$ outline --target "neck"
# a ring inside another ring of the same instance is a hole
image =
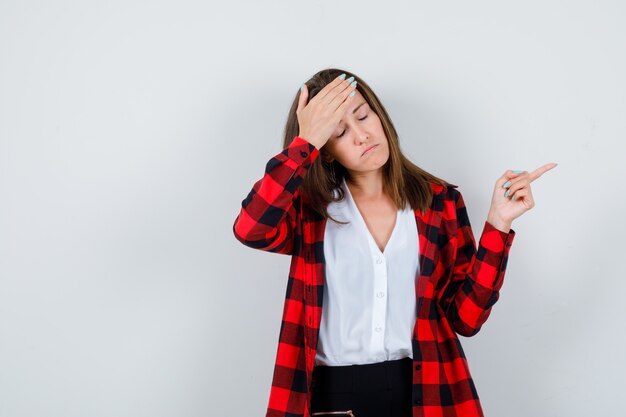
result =
[[[385,197],[383,186],[383,177],[381,169],[375,171],[360,173],[350,173],[351,179],[346,178],[346,183],[349,187],[351,193],[353,197],[373,200]]]

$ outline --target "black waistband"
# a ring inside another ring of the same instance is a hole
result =
[[[412,359],[408,357],[400,359],[368,364],[334,366],[318,365],[314,367],[313,376],[313,383],[315,388],[327,392],[357,392],[378,391],[383,389],[403,388],[412,384]]]

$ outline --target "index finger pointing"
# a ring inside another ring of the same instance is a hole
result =
[[[558,165],[557,163],[551,162],[553,163],[548,163],[536,169],[529,174],[530,180],[529,178],[529,182],[531,182],[535,180],[549,170],[552,169]]]

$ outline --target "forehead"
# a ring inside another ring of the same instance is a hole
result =
[[[362,94],[357,90],[355,88],[355,96],[353,97],[353,101],[351,106],[350,106],[349,110],[352,110],[361,103],[366,101]]]
[[[355,96],[353,98],[352,102],[348,107],[346,110],[346,116],[350,116],[351,115],[355,112],[364,108],[367,108],[368,104],[366,100],[364,98],[359,91],[355,90],[356,92]]]

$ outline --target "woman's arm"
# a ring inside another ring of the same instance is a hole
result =
[[[441,296],[439,303],[445,313],[447,319],[451,326],[457,333],[467,337],[475,335],[489,316],[492,307],[499,298],[499,291],[503,283],[509,251],[515,236],[515,231],[511,229],[506,233],[496,228],[486,220],[484,224],[483,231],[477,248],[462,194],[457,190],[452,191],[457,194],[455,204],[457,221],[456,254],[451,280]]]
[[[233,232],[236,238],[245,245],[256,249],[283,254],[291,255],[293,250],[294,231],[296,226],[296,207],[294,203],[298,197],[297,189],[302,182],[307,171],[319,154],[319,150],[313,145],[303,138],[296,136],[287,148],[270,159],[266,165],[264,176],[254,184],[252,189],[242,203],[242,207],[233,224]]]
[[[244,244],[253,248],[283,254],[292,254],[294,235],[297,219],[297,201],[299,197],[297,190],[304,178],[306,173],[335,129],[355,95],[356,82],[351,83],[352,79],[344,80],[346,74],[342,74],[323,88],[309,101],[308,87],[304,83],[301,89],[296,112],[299,126],[298,133],[288,147],[267,162],[264,177],[256,182],[247,197],[242,203],[242,208],[233,225],[233,232],[236,238]]]
[[[509,252],[515,233],[510,227],[512,221],[535,206],[530,183],[558,164],[548,163],[531,172],[507,170],[495,183],[490,210],[477,249],[464,202],[459,190],[454,190],[457,223],[456,254],[451,280],[441,296],[439,301],[450,324],[457,333],[466,336],[472,336],[476,334],[487,319],[493,306],[499,298],[499,291],[502,286]]]

